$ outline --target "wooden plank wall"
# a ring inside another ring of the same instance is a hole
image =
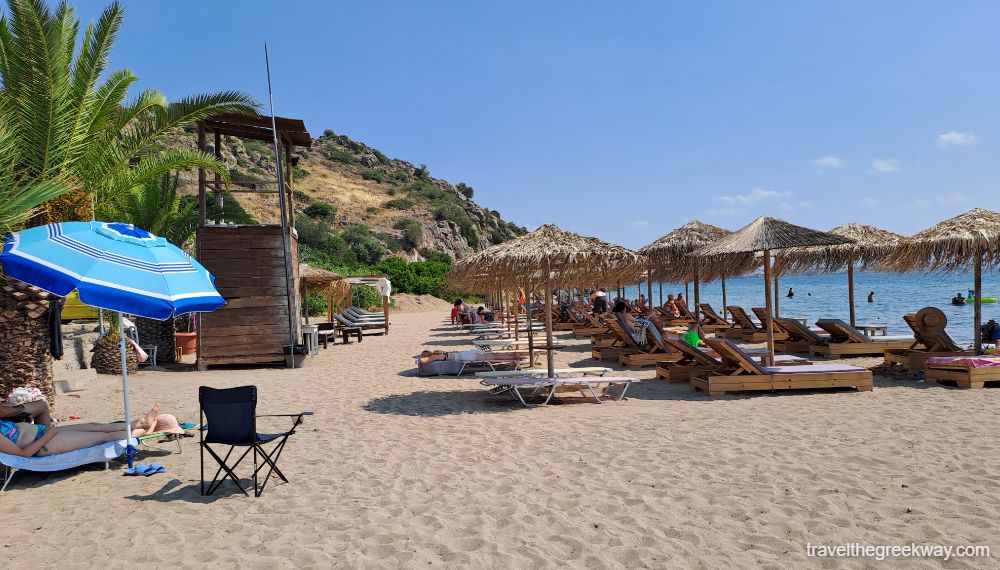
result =
[[[198,260],[216,277],[216,287],[228,304],[213,312],[202,314],[199,330],[198,364],[200,368],[220,364],[257,363],[284,361],[283,346],[288,344],[288,304],[280,226],[206,226],[198,229]],[[292,236],[292,266],[298,280],[297,243]],[[294,307],[298,307],[296,286],[292,291]]]

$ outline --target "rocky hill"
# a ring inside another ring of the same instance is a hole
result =
[[[431,176],[427,167],[388,157],[374,148],[328,130],[314,142],[312,149],[295,149],[292,156],[296,164],[293,170],[297,218],[324,225],[335,233],[363,224],[369,228],[371,235],[393,254],[409,260],[421,259],[421,250],[434,249],[459,259],[475,251],[523,233],[524,229],[502,219],[498,212],[482,208],[473,201],[473,188],[463,183],[454,184]],[[259,141],[223,137],[222,155],[234,182],[232,196],[255,220],[266,223],[277,221],[277,196],[238,192],[250,186],[274,188],[274,163],[270,145]],[[169,148],[195,148],[195,133],[189,129],[173,134],[164,145]],[[188,173],[180,185],[181,194],[190,194],[197,191],[196,174]],[[253,185],[250,180],[265,181]]]

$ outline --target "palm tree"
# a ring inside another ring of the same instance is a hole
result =
[[[201,167],[219,174],[228,182],[228,172],[213,156],[195,151],[161,150],[156,144],[165,133],[207,116],[223,113],[254,113],[258,104],[247,94],[231,91],[192,96],[171,103],[156,90],[144,90],[128,103],[124,98],[137,78],[128,69],[108,70],[108,57],[123,17],[123,8],[114,1],[94,23],[87,24],[82,38],[78,38],[80,25],[71,6],[63,0],[52,10],[44,0],[8,0],[8,14],[0,18],[0,123],[6,132],[8,146],[17,150],[0,159],[0,165],[9,166],[4,172],[20,190],[3,190],[18,202],[0,205],[0,221],[14,226],[41,203],[29,220],[33,225],[68,220],[89,220],[98,212],[111,212],[120,195],[172,171]],[[22,283],[0,276],[0,313],[0,341],[46,338],[44,314],[37,289],[33,292]],[[11,362],[0,359],[0,394],[9,382],[33,377],[51,395],[51,367],[28,374]],[[33,351],[18,357],[27,360],[39,358]],[[64,186],[58,192],[52,184]]]

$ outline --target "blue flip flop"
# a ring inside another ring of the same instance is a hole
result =
[[[143,475],[148,476],[159,473],[164,473],[166,470],[163,465],[156,463],[152,463],[154,464],[149,465],[149,470]]]

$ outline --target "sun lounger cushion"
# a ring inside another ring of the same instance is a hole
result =
[[[843,372],[857,372],[867,370],[864,368],[848,365],[832,364],[815,364],[808,366],[783,366],[761,367],[768,374],[801,374],[820,373]]]
[[[526,386],[543,385],[547,386],[556,385],[589,384],[617,384],[624,383],[639,382],[638,379],[623,376],[619,377],[579,376],[578,377],[554,378],[527,378],[523,377],[507,378],[483,379],[482,383],[487,385],[510,386],[517,386],[521,387]]]
[[[120,456],[126,450],[126,440],[102,443],[98,445],[65,453],[40,457],[24,457],[0,453],[0,463],[11,468],[39,472],[51,472],[60,471],[83,465],[110,461]],[[138,445],[137,440],[132,439],[133,445]]]
[[[927,359],[927,364],[934,366],[957,366],[974,368],[987,367],[995,367],[1000,366],[1000,357],[976,356],[943,356],[939,357],[931,357]]]

